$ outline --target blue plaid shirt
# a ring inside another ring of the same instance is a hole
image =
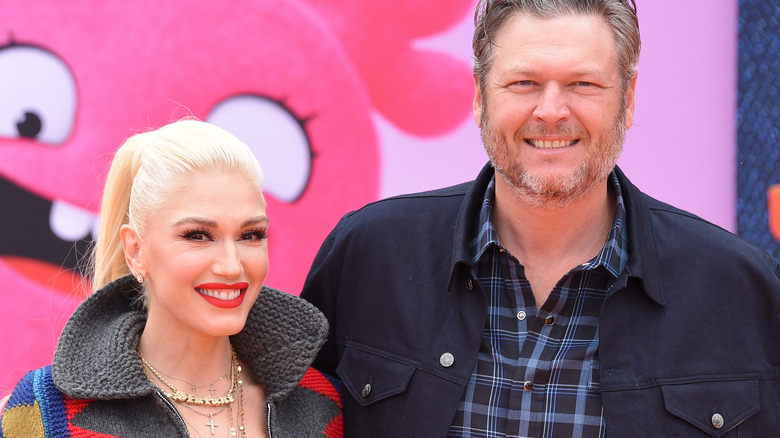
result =
[[[546,302],[538,309],[522,265],[502,247],[492,221],[492,207],[495,195],[495,179],[488,185],[479,220],[479,233],[471,244],[477,278],[487,292],[488,314],[477,362],[449,431],[448,437],[604,437],[604,426],[599,379],[598,350],[598,332],[600,308],[609,287],[627,263],[627,239],[624,225],[625,207],[617,178],[613,171],[609,179],[617,196],[617,206],[614,220],[604,247],[594,259],[569,271],[556,285]]]

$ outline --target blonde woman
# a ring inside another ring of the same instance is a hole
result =
[[[269,268],[267,244],[270,223],[262,193],[262,170],[248,147],[226,131],[201,121],[184,120],[129,138],[116,153],[108,175],[102,203],[100,231],[94,254],[94,293],[74,313],[64,329],[51,366],[28,373],[17,386],[4,407],[0,437],[81,436],[178,437],[341,437],[339,383],[309,367],[328,333],[327,321],[314,307],[296,297],[262,285]]]

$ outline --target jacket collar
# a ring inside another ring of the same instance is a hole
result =
[[[448,287],[450,291],[460,269],[465,270],[470,277],[473,263],[469,247],[470,241],[476,234],[475,228],[478,224],[478,220],[482,203],[488,186],[494,174],[494,170],[491,164],[487,163],[482,169],[475,180],[468,187],[459,211],[454,229],[453,246],[451,261],[452,268]]]
[[[652,300],[661,305],[665,305],[664,289],[662,279],[659,270],[659,260],[657,244],[650,215],[650,210],[647,204],[647,196],[640,191],[625,175],[617,165],[614,170],[621,186],[626,207],[629,260],[626,269],[629,276],[641,280],[643,290]]]
[[[159,389],[147,379],[136,349],[147,318],[140,306],[135,280],[129,275],[111,283],[85,300],[72,315],[62,333],[52,364],[53,379],[58,389],[68,396],[85,399],[112,399],[137,397],[151,394]],[[326,319],[315,307],[297,297],[264,286],[249,315],[245,328],[231,339],[237,353],[247,364],[263,384],[269,401],[278,401],[294,388],[310,366],[327,335],[328,327]]]
[[[640,280],[643,289],[649,298],[662,306],[665,302],[661,277],[658,271],[658,255],[648,208],[644,194],[630,182],[623,172],[616,166],[614,170],[619,180],[626,208],[626,219],[629,259],[624,273],[620,278],[626,282],[629,276]],[[448,290],[450,290],[459,270],[466,270],[471,276],[472,264],[469,244],[475,233],[475,227],[486,189],[495,172],[491,164],[487,163],[467,190],[459,211],[455,228],[451,264],[452,268]]]

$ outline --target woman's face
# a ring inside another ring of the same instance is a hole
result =
[[[151,211],[147,219],[145,235],[141,241],[132,229],[123,229],[123,242],[134,272],[144,274],[149,301],[149,316],[146,328],[156,327],[171,335],[192,333],[209,336],[226,336],[240,332],[268,272],[267,232],[268,224],[265,201],[250,180],[234,172],[214,171],[190,176],[181,189],[173,191],[166,202]]]

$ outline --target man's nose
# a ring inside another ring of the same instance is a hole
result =
[[[568,120],[571,114],[568,104],[568,99],[564,89],[560,84],[554,83],[547,83],[539,93],[536,107],[533,113],[534,119],[550,126],[556,126],[559,122]]]

